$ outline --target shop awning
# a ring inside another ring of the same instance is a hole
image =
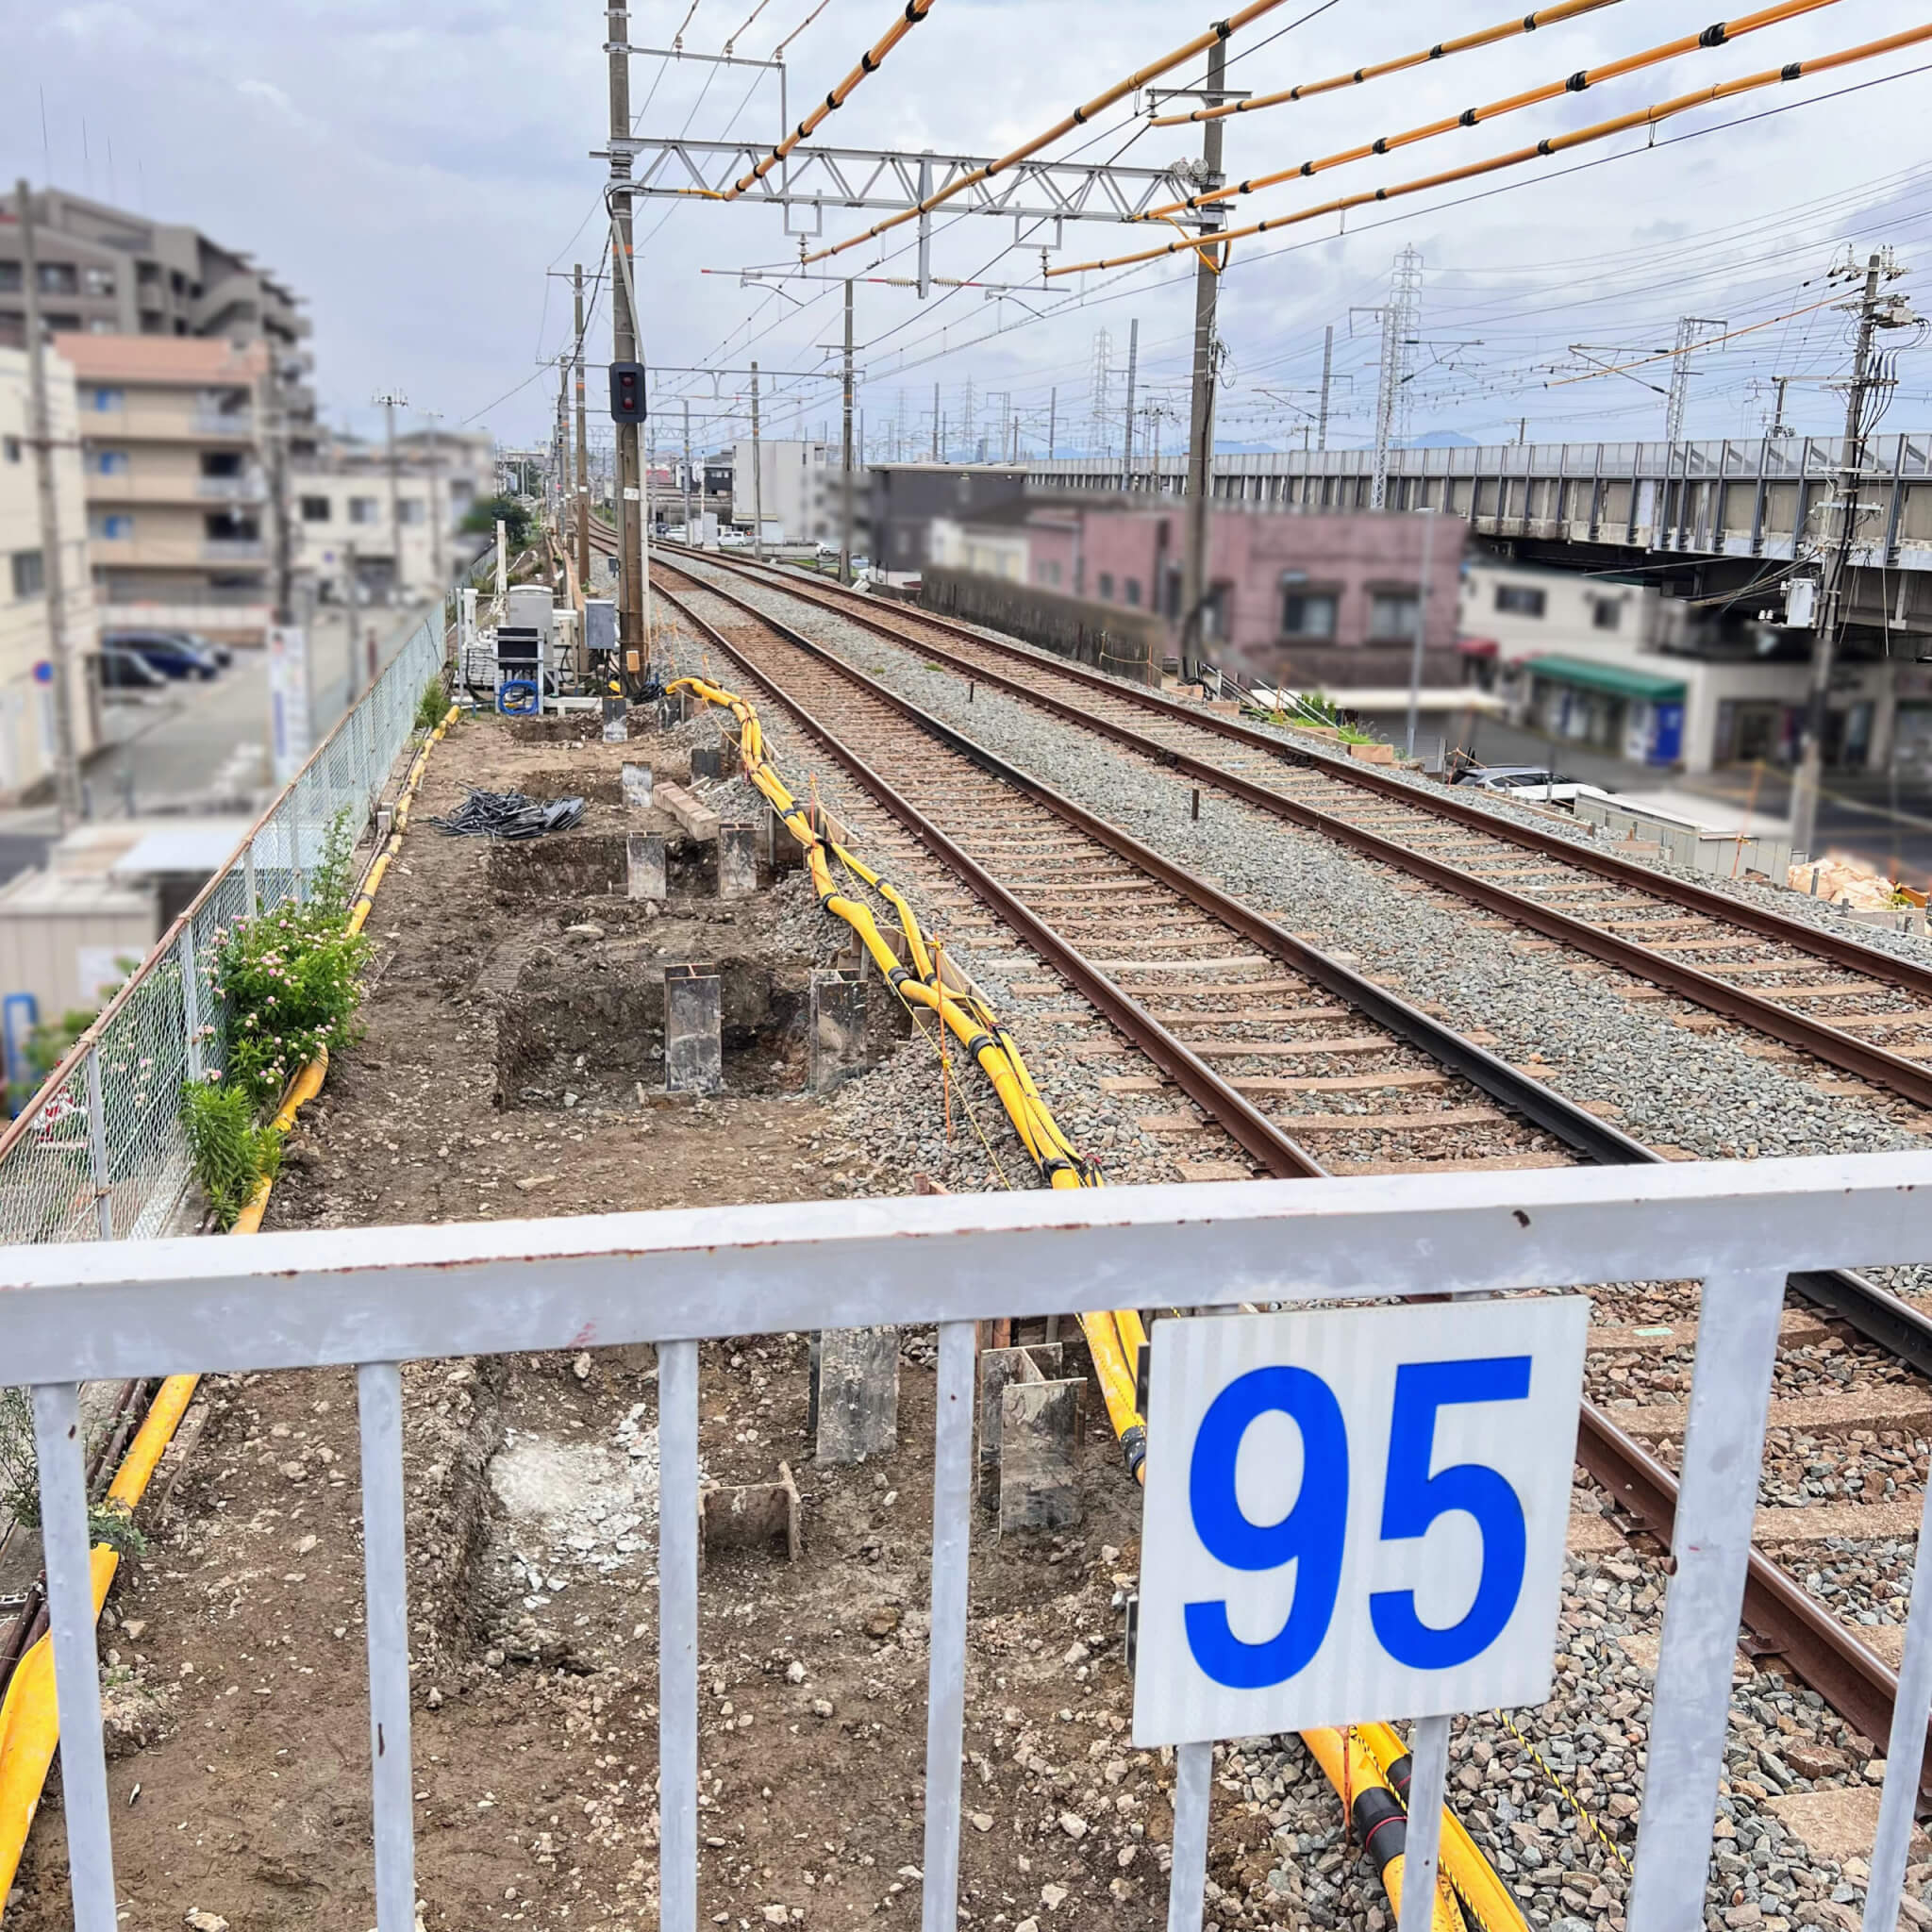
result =
[[[1684,681],[1640,672],[1617,665],[1552,655],[1526,659],[1526,668],[1533,677],[1607,692],[1615,696],[1656,703],[1682,702],[1687,694]]]

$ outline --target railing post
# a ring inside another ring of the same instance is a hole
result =
[[[693,1341],[660,1342],[658,1351],[659,1572],[659,1932],[697,1932],[698,1428],[698,1346]]]
[[[404,1491],[401,1374],[396,1362],[377,1362],[358,1367],[358,1394],[363,1515],[377,1932],[412,1932],[416,1924]]]
[[[1932,1491],[1928,1491],[1922,1513],[1908,1615],[1886,1760],[1887,1769],[1867,1887],[1862,1932],[1893,1932],[1897,1923],[1932,1704]]]
[[[61,1383],[35,1386],[32,1394],[49,1617],[53,1641],[64,1809],[75,1932],[118,1932],[101,1710],[84,1450],[76,1385]]]
[[[114,1240],[111,1183],[100,1064],[100,1048],[97,1042],[86,1055],[85,1073],[91,1173],[96,1198],[96,1216],[100,1240]]]
[[[1667,1591],[1633,1884],[1628,1902],[1628,1932],[1701,1932],[1718,1787],[1731,1697],[1731,1676],[1754,1524],[1764,1434],[1785,1286],[1783,1269],[1758,1269],[1708,1277],[1704,1286],[1673,1537],[1674,1570]]]
[[[975,1324],[969,1321],[940,1324],[935,1450],[927,1741],[924,1798],[922,1932],[956,1932],[972,1491]]]
[[[202,1081],[205,1070],[201,1033],[203,1023],[197,953],[193,936],[193,922],[192,917],[184,924],[177,946],[177,955],[182,985],[182,1010],[185,1034],[185,1058],[188,1076],[193,1082]]]

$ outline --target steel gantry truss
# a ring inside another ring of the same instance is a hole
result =
[[[1137,168],[1108,164],[1027,158],[964,187],[946,206],[950,211],[1059,224],[1069,220],[1136,221],[1163,200],[1191,192],[1199,185],[1190,167]],[[990,165],[989,158],[799,144],[774,169],[737,197],[741,202],[817,210],[831,207],[907,212]],[[592,153],[597,159],[621,155],[634,161],[629,192],[635,196],[721,198],[770,152],[766,142],[626,137]],[[1220,219],[1218,210],[1192,210],[1175,219],[1193,228],[1211,226]]]

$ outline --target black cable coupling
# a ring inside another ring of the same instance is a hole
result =
[[[1535,31],[1540,25],[1539,16],[1534,11],[1524,16],[1522,29],[1525,32]]]
[[[1304,176],[1311,176],[1316,171],[1316,165],[1313,160],[1303,163],[1298,173]]]
[[[1804,71],[1803,62],[1790,62],[1784,66],[1780,74],[1780,80],[1788,82],[1801,77]]]
[[[925,15],[920,8],[919,0],[908,0],[905,11],[905,17],[908,24],[918,24]]]
[[[1143,1425],[1136,1424],[1122,1432],[1120,1442],[1128,1474],[1137,1478],[1146,1457],[1146,1432]]]
[[[870,51],[868,49],[861,57],[860,64],[862,71],[868,74],[875,71],[879,63],[874,61]]]
[[[918,983],[909,970],[903,966],[895,965],[887,974],[888,983],[896,991],[904,982],[910,981]]]
[[[1387,189],[1377,188],[1374,198],[1378,201],[1385,201],[1388,196]]]
[[[1701,48],[1715,47],[1725,43],[1728,38],[1726,24],[1720,22],[1708,26],[1700,34],[1698,43]]]
[[[1388,153],[1388,144],[1387,138],[1377,138],[1372,144],[1372,153],[1379,156]]]
[[[1302,88],[1298,85],[1290,90],[1288,98],[1291,103],[1298,101],[1302,95]]]
[[[828,111],[836,109],[840,104],[835,91],[827,92],[824,104]]]
[[[1075,125],[1084,125],[1086,118],[1085,109],[1075,108],[1072,117]]]
[[[1536,151],[1540,156],[1548,157],[1554,154],[1555,150],[1548,139],[1538,142]]]
[[[981,1031],[966,1042],[965,1049],[969,1055],[975,1058],[984,1050],[998,1048],[999,1043],[990,1032]]]
[[[1356,84],[1361,84],[1364,79],[1364,69],[1357,68],[1353,75],[1353,79]]]
[[[1229,21],[1224,20],[1213,24],[1213,30],[1218,40],[1224,42],[1231,36],[1232,29]]]
[[[1428,58],[1432,59],[1438,59],[1443,57],[1443,47],[1440,42],[1430,48]]]
[[[1474,126],[1477,125],[1477,115],[1474,107],[1463,110],[1457,117],[1458,125],[1464,126]]]

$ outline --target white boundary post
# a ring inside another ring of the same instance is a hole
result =
[[[1211,1741],[1182,1744],[1176,1748],[1174,1827],[1167,1932],[1199,1932],[1203,1924],[1214,1749]]]
[[[1451,1720],[1446,1714],[1419,1719],[1414,1724],[1410,1741],[1411,1763],[1402,1901],[1398,1932],[1429,1932],[1432,1923]]]
[[[413,1932],[416,1924],[404,1490],[401,1374],[396,1362],[375,1362],[358,1367],[358,1391],[363,1512],[377,1932]]]
[[[972,1322],[950,1321],[940,1324],[936,1411],[929,1672],[921,1932],[956,1932],[958,1865],[974,1438],[973,1434],[975,1327]]]
[[[697,1932],[698,1695],[699,1365],[696,1341],[661,1342],[658,1349],[659,1576],[659,1932]]]

